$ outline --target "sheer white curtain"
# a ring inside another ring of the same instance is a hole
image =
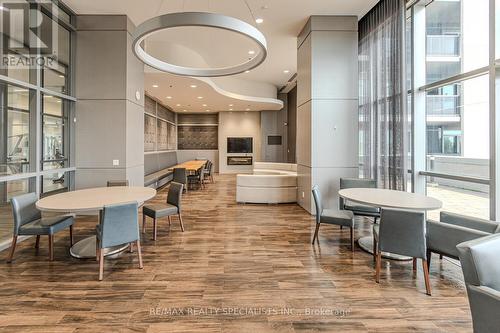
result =
[[[405,190],[407,171],[405,155],[406,151],[407,138],[405,134],[407,125],[404,62],[404,49],[405,0],[381,0],[359,23],[359,112],[360,158],[360,176],[364,178],[372,178],[377,180],[379,187],[400,190]]]

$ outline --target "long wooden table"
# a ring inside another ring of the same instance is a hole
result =
[[[175,168],[184,168],[189,172],[195,172],[200,169],[203,168],[207,161],[205,160],[190,160],[192,161],[187,161],[171,167],[168,169],[172,170]]]

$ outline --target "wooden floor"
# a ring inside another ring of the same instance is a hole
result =
[[[241,332],[402,332],[411,331],[434,332],[471,332],[470,313],[459,267],[435,256],[431,268],[432,297],[426,296],[421,267],[415,276],[409,263],[383,262],[381,284],[375,284],[372,256],[357,248],[352,255],[349,246],[349,230],[323,225],[320,235],[320,246],[310,244],[314,226],[313,219],[297,205],[243,205],[235,203],[235,176],[218,176],[215,184],[209,184],[204,191],[190,191],[183,199],[185,232],[181,233],[176,219],[169,230],[167,220],[161,222],[157,242],[151,241],[151,228],[143,238],[144,269],[139,271],[136,254],[124,253],[120,258],[106,260],[104,281],[97,282],[98,265],[95,261],[72,259],[68,253],[69,236],[65,233],[56,235],[55,262],[49,263],[47,259],[47,240],[42,241],[39,253],[35,252],[32,239],[20,244],[13,264],[5,264],[6,251],[1,253],[0,274],[0,332]],[[78,218],[75,233],[77,239],[90,235],[96,222],[94,218]],[[359,219],[357,225],[356,237],[369,234],[370,222]],[[162,190],[154,200],[165,200],[167,190]]]

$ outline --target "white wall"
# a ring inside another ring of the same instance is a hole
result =
[[[227,155],[240,156],[253,156],[253,161],[260,161],[261,157],[261,133],[260,129],[261,123],[261,117],[260,112],[252,111],[247,112],[237,111],[232,112],[219,112],[219,128],[218,132],[219,146],[219,173],[248,173],[252,172],[253,166],[227,166]],[[227,137],[253,137],[253,154],[227,154]]]

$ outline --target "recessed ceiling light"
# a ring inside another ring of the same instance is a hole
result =
[[[229,111],[233,111],[232,107],[231,109],[230,107]]]
[[[152,85],[153,88],[157,88],[160,87],[156,84]]]
[[[288,74],[289,72],[289,70],[284,70],[283,73]]]
[[[263,22],[264,20],[262,18],[258,18],[254,21],[258,24],[264,23]]]
[[[229,104],[229,107],[232,107],[233,105],[234,104]]]
[[[207,108],[206,112],[210,112],[209,108],[208,110]]]
[[[203,99],[203,97],[202,96],[198,96],[197,99]]]
[[[184,109],[183,112],[184,112],[188,111]]]
[[[182,105],[180,104],[176,104],[177,107],[180,107]]]
[[[208,105],[206,104],[201,105],[204,107],[205,107]]]
[[[192,88],[197,88],[197,85],[193,85],[195,84],[189,86]]]
[[[255,53],[255,51],[253,50],[249,50],[248,53],[250,55],[254,55]]]
[[[172,96],[168,96],[165,98],[169,99],[172,99]]]
[[[246,69],[245,73],[249,73],[251,71],[247,70]]]
[[[246,111],[250,111],[252,109],[247,108]]]

